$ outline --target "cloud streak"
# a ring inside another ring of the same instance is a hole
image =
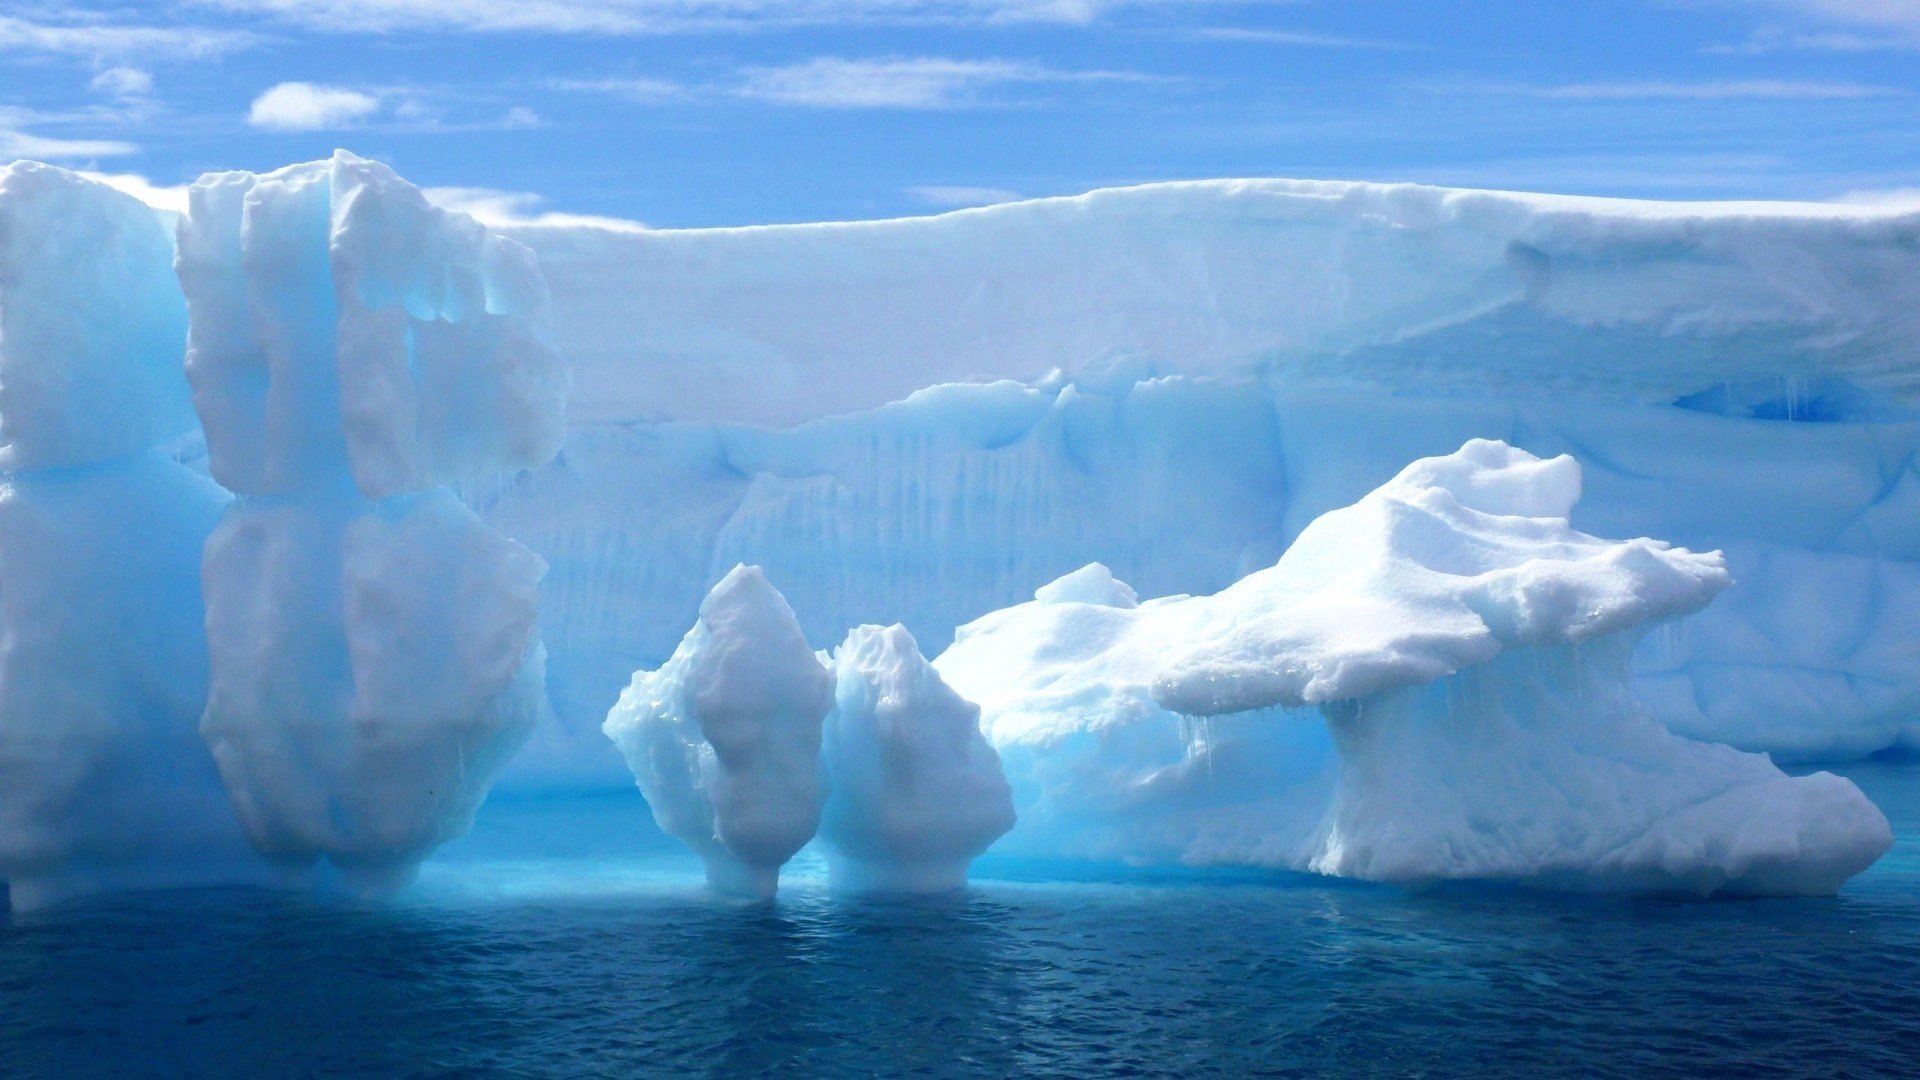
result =
[[[1548,86],[1502,85],[1481,88],[1486,92],[1564,101],[1679,101],[1788,100],[1811,101],[1856,100],[1902,96],[1906,92],[1897,88],[1866,83],[1767,79],[1748,79],[1694,82],[1656,81],[1587,82]]]
[[[200,7],[265,16],[315,31],[378,34],[418,31],[487,33],[606,34],[654,34],[751,30],[795,26],[899,25],[1089,25],[1114,12],[1133,9],[1240,5],[1251,0],[330,0],[192,0]]]
[[[0,15],[0,51],[40,53],[101,61],[114,58],[147,57],[157,59],[204,59],[257,45],[259,37],[245,30],[190,26],[166,26],[96,20],[62,22],[38,21],[11,15]]]

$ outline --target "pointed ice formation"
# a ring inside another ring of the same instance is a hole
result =
[[[604,730],[623,753],[661,828],[688,846],[705,861],[709,884],[719,893],[770,898],[777,888],[780,867],[811,839],[819,825],[827,788],[820,757],[823,720],[833,702],[833,681],[808,644],[790,607],[757,567],[738,566],[715,586],[702,604],[698,621],[660,670],[638,672],[605,722]]]
[[[979,708],[952,690],[922,656],[912,635],[901,625],[856,627],[834,654],[835,707],[826,724],[825,755],[833,787],[820,832],[829,847],[829,866],[835,887],[856,891],[931,892],[962,887],[970,862],[1015,824],[1012,797],[997,754],[979,732]]]
[[[1572,888],[1783,894],[1829,894],[1884,853],[1891,839],[1887,821],[1849,781],[1825,773],[1789,778],[1764,757],[1672,736],[1646,716],[1628,690],[1628,654],[1643,627],[1699,610],[1730,582],[1719,558],[1648,540],[1606,541],[1572,530],[1566,516],[1580,495],[1580,468],[1571,458],[1540,459],[1502,444],[1475,439],[1453,455],[1420,460],[1357,504],[1319,517],[1277,563],[1212,596],[1151,601],[1131,610],[1059,599],[996,612],[963,629],[937,666],[950,683],[988,709],[990,737],[1019,766],[1026,800],[1044,806],[1045,835],[1024,842],[1108,856],[1277,865],[1389,881],[1493,879]],[[1295,711],[1317,705],[1326,727]]]

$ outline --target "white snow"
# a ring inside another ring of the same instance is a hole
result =
[[[1124,357],[1147,358],[1161,374],[1211,374],[1270,366],[1288,379],[1352,377],[1387,386],[1442,370],[1453,391],[1567,390],[1659,402],[1725,382],[1825,375],[1912,398],[1920,387],[1910,348],[1920,313],[1920,268],[1912,257],[1920,211],[1827,204],[1663,203],[1328,181],[1218,180],[1145,185],[891,221],[625,233],[589,228],[524,227],[507,232],[536,250],[554,288],[558,345],[576,369],[575,421],[718,420],[780,426],[877,407],[938,383],[1036,378],[1053,368],[1076,380]]]
[[[713,588],[701,606],[699,619],[664,666],[654,671],[639,671],[605,722],[605,733],[622,751],[661,828],[686,844],[705,861],[710,885],[719,893],[770,898],[777,889],[779,868],[815,836],[828,788],[820,758],[823,721],[833,701],[833,681],[805,639],[790,607],[757,567],[737,566]]]
[[[824,751],[832,786],[820,833],[829,846],[829,867],[835,887],[854,891],[935,892],[964,886],[969,863],[1015,824],[1012,796],[998,756],[979,731],[979,708],[953,691],[922,655],[910,632],[900,625],[856,627],[834,652],[835,706],[825,725]]]

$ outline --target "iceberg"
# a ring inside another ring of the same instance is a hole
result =
[[[848,891],[939,892],[964,886],[970,862],[1015,825],[1012,795],[997,754],[979,732],[980,708],[955,693],[925,659],[909,631],[898,625],[856,627],[834,652],[835,705],[825,724],[824,755],[832,785],[821,828],[834,887]]]
[[[639,781],[661,823],[701,854],[722,891],[769,895],[786,860],[818,833],[836,881],[851,888],[948,888],[978,853],[1287,867],[1399,882],[1475,879],[1700,893],[1828,892],[1884,849],[1884,822],[1847,782],[1773,767],[1920,749],[1920,212],[1786,204],[1667,204],[1333,182],[1231,181],[1150,185],[909,220],[721,230],[489,229],[435,206],[386,166],[345,153],[272,172],[204,176],[176,223],[67,171],[22,162],[0,171],[0,879],[25,907],[97,889],[219,880],[388,891],[468,822],[493,783],[569,792]]]
[[[1643,628],[1700,609],[1731,582],[1721,559],[1649,540],[1604,541],[1572,529],[1567,519],[1580,495],[1580,467],[1570,458],[1542,459],[1499,443],[1475,439],[1450,456],[1420,460],[1353,505],[1315,519],[1275,565],[1212,595],[1136,603],[1098,566],[1051,585],[1035,600],[964,626],[935,667],[987,711],[989,738],[1023,766],[1021,829],[1039,829],[1024,845],[1113,858],[1269,865],[1400,883],[1487,879],[1563,888],[1745,894],[1829,894],[1891,846],[1887,821],[1851,783],[1827,773],[1789,778],[1764,757],[1673,735],[1649,718],[1631,693],[1627,661]],[[1297,731],[1322,722],[1331,748]]]
[[[689,846],[705,863],[709,884],[716,892],[750,898],[771,898],[777,889],[780,867],[815,836],[828,790],[821,759],[822,724],[833,702],[833,680],[803,636],[792,610],[758,567],[737,566],[716,584],[702,604],[699,619],[659,670],[637,672],[605,722],[605,733],[622,752],[661,829]]]

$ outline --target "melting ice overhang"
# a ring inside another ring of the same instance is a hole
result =
[[[553,289],[559,344],[576,369],[573,421],[714,419],[777,426],[879,406],[936,383],[1036,377],[1056,367],[1070,378],[1125,359],[1156,375],[1264,369],[1288,380],[1331,379],[1476,392],[1567,394],[1659,403],[1751,384],[1831,382],[1904,404],[1920,396],[1920,212],[1828,204],[1652,202],[1324,181],[1248,180],[1152,184],[911,219],[726,229],[620,232],[583,226],[510,228],[507,232],[536,250]],[[748,371],[759,393],[738,392]]]

